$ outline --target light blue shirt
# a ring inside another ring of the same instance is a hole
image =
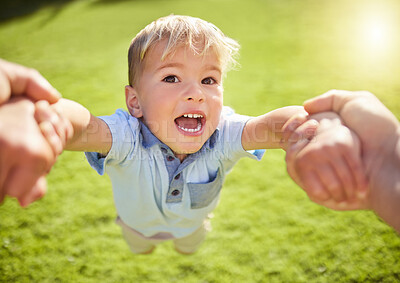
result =
[[[242,146],[241,139],[244,126],[251,117],[235,114],[231,108],[224,107],[221,116],[217,129],[198,152],[188,155],[183,162],[176,158],[170,148],[157,139],[143,123],[124,110],[118,109],[114,115],[99,117],[107,123],[112,135],[112,146],[106,158],[92,151],[85,154],[91,166],[101,175],[107,172],[112,182],[115,205],[119,216],[125,224],[147,237],[151,237],[160,233],[168,233],[177,238],[186,237],[200,227],[207,216],[217,205],[220,192],[225,176],[239,159],[246,156],[258,160],[263,156],[265,150],[245,151]]]

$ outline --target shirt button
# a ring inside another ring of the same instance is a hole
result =
[[[173,190],[171,194],[174,196],[178,196],[180,193],[180,191],[178,190],[174,190],[174,192]]]
[[[175,158],[172,156],[168,156],[167,159],[169,161],[173,161]]]
[[[173,178],[176,180],[178,180],[179,179],[181,174],[180,173],[178,174]]]

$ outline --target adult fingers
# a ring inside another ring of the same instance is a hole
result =
[[[5,72],[6,71],[1,68],[2,61],[0,59],[0,104],[2,104],[7,101],[8,101],[11,95],[11,86],[8,77]]]
[[[319,165],[317,169],[316,167],[316,171],[323,185],[325,190],[329,192],[332,197],[335,201],[340,202],[345,201],[346,197],[346,196],[340,177],[336,172],[336,171],[332,165],[327,162],[326,163],[320,164]]]
[[[8,175],[4,184],[6,194],[12,197],[16,197],[18,200],[22,200],[27,197],[37,182],[40,176],[32,170],[26,167],[14,167]]]
[[[307,146],[311,142],[307,139],[303,139],[292,145],[287,149],[286,154],[286,159],[287,169],[288,173],[293,180],[305,191],[310,198],[312,197],[321,200],[331,199],[330,193],[324,187],[323,183],[319,177],[310,166],[306,166],[297,158],[302,149]]]
[[[308,170],[303,173],[303,179],[302,179],[304,187],[303,188],[309,197],[310,199],[314,200],[325,201],[332,198],[332,196],[329,190],[327,190],[324,184],[317,173],[311,170]]]
[[[36,101],[39,100],[46,100],[51,103],[57,102],[61,96],[59,92],[36,70],[3,60],[0,60],[0,104],[8,100],[11,95],[24,95]]]
[[[316,97],[308,100],[304,102],[304,107],[307,112],[311,114],[327,111],[333,111],[339,114],[341,110],[345,103],[354,98],[353,93],[349,91],[339,90],[331,90],[326,93]]]
[[[306,139],[302,139],[295,143],[288,146],[286,150],[286,155],[285,160],[287,164],[293,170],[291,171],[295,171],[296,163],[296,158],[297,156],[305,146],[309,144],[310,140]]]
[[[6,193],[6,189],[4,185],[6,179],[9,173],[11,164],[7,164],[9,163],[5,162],[9,159],[1,158],[0,161],[0,203],[2,203],[5,197]]]
[[[318,204],[331,209],[341,211],[357,210],[362,209],[367,209],[370,207],[368,202],[365,200],[357,200],[350,202],[341,202],[339,203],[334,200],[330,199],[325,201],[322,201],[315,199],[310,198],[312,201]]]
[[[351,201],[354,200],[357,188],[356,185],[355,177],[348,164],[347,160],[347,156],[346,154],[342,155],[343,154],[338,153],[339,157],[334,160],[331,160],[330,164],[333,169],[334,167],[334,170],[339,179],[345,196],[347,201]]]
[[[363,164],[360,156],[358,155],[344,155],[344,158],[347,163],[348,169],[352,177],[353,175],[354,185],[356,189],[356,197],[362,199],[366,197],[368,192],[368,182],[366,174],[366,170],[363,168],[362,164]]]
[[[46,194],[47,188],[47,183],[45,177],[46,176],[41,176],[36,182],[32,189],[25,195],[24,196],[19,198],[18,200],[21,206],[25,207],[29,205],[35,201],[40,199]]]
[[[35,101],[41,100],[45,100],[51,103],[55,103],[61,98],[61,94],[41,75],[37,70],[32,70],[31,68],[31,72],[28,77],[25,90],[21,93],[24,94],[31,98]]]

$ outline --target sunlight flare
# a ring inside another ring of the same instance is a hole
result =
[[[377,51],[389,48],[390,43],[391,29],[390,23],[385,22],[383,18],[382,20],[374,20],[370,21],[365,24],[363,36],[364,36],[364,41],[369,48]]]

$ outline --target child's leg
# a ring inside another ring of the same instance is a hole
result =
[[[143,237],[124,223],[123,223],[121,219],[117,218],[116,223],[121,227],[123,236],[129,247],[132,252],[136,254],[148,254],[152,253],[155,248],[157,244],[158,244],[164,241],[162,240],[151,240],[143,238]]]
[[[206,238],[206,234],[211,230],[211,226],[208,217],[203,223],[203,225],[193,233],[190,235],[183,238],[181,238],[173,240],[175,247],[176,251],[183,254],[191,254],[195,252]]]

